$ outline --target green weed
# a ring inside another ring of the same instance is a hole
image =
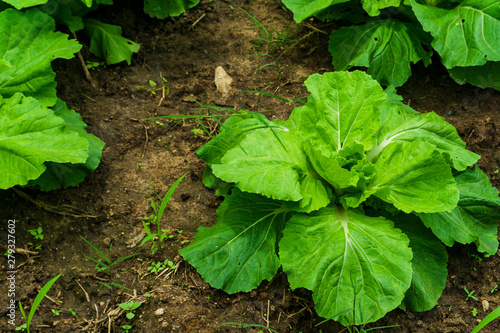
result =
[[[104,262],[100,258],[98,260],[88,256],[84,256],[88,259],[96,263],[96,269],[100,272],[107,270],[109,270],[109,277],[111,280],[112,274],[112,267],[118,263],[138,255],[141,253],[136,253],[128,256],[122,257],[114,261],[111,261],[111,256],[112,244],[110,243],[108,251],[108,257],[103,253],[91,243],[82,236],[80,235],[81,238],[100,255]],[[131,290],[117,283],[113,282],[107,284],[99,281],[97,282],[101,284],[111,290],[113,285],[124,289]]]
[[[478,301],[478,298],[474,296],[473,295],[475,291],[473,290],[469,292],[467,288],[465,287],[464,286],[464,290],[467,294],[466,301],[470,298],[474,299],[474,300]]]
[[[135,317],[135,313],[133,311],[137,309],[138,307],[142,305],[142,303],[138,302],[130,301],[128,302],[119,304],[119,307],[127,311],[126,316],[129,320],[133,319]]]
[[[20,326],[15,328],[15,330],[22,330],[27,329],[28,333],[30,332],[30,324],[35,314],[36,310],[41,302],[52,286],[62,274],[58,274],[57,276],[45,284],[36,296],[32,306],[27,317],[21,302],[19,300],[19,308],[24,319],[25,323]]]
[[[160,205],[156,203],[153,196],[150,197],[151,205],[154,211],[154,215],[150,215],[149,222],[142,221],[143,226],[147,234],[147,235],[141,242],[140,246],[144,245],[146,242],[150,241],[152,242],[151,251],[152,255],[161,248],[162,241],[173,237],[168,229],[161,229],[161,219],[163,215],[165,209],[173,193],[179,184],[186,175],[187,173],[182,176],[172,185],[163,198]],[[157,228],[156,232],[152,232],[149,226],[151,224],[156,224]],[[155,193],[153,187],[153,192]]]

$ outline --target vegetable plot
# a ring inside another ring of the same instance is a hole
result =
[[[435,305],[444,288],[447,275],[447,253],[444,245],[475,243],[479,251],[488,256],[496,253],[498,246],[497,229],[500,216],[498,191],[492,187],[486,176],[477,166],[470,168],[480,157],[467,150],[454,127],[434,113],[421,114],[402,104],[393,89],[383,90],[378,83],[362,71],[313,74],[305,83],[310,93],[307,104],[294,109],[288,120],[269,120],[252,114],[240,114],[229,118],[218,135],[196,153],[209,164],[203,181],[214,188],[233,186],[218,210],[214,227],[200,227],[193,243],[180,250],[180,254],[214,287],[232,293],[254,289],[264,280],[271,280],[281,266],[293,288],[306,288],[312,291],[317,313],[322,317],[335,319],[345,325],[374,322],[398,306],[416,311],[430,310]]]
[[[292,11],[297,22],[301,22],[309,17],[314,16],[322,20],[344,20],[355,24],[335,30],[330,36],[329,49],[332,55],[333,64],[336,70],[345,70],[356,66],[368,68],[368,72],[383,85],[402,86],[411,75],[411,64],[420,61],[426,66],[431,63],[433,48],[439,55],[443,64],[458,83],[463,84],[467,82],[483,88],[490,87],[500,90],[500,81],[498,73],[500,72],[500,0],[461,0],[453,1],[431,0],[314,0],[283,0],[284,4]]]

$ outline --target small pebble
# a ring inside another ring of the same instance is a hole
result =
[[[162,316],[164,313],[164,308],[158,308],[154,313],[155,316]]]
[[[489,302],[486,300],[482,300],[482,304],[483,310],[484,311],[486,312],[489,308]]]

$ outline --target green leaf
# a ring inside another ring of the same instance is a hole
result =
[[[390,7],[397,7],[401,4],[401,0],[362,0],[363,7],[367,13],[371,16],[378,16],[380,13],[380,9],[382,9]]]
[[[378,83],[365,73],[360,71],[353,72],[342,72],[326,73],[322,75],[314,74],[307,79],[305,84],[311,94],[306,105],[294,109],[289,119],[300,129],[300,133],[306,140],[313,140],[314,144],[325,151],[341,151],[345,145],[353,142],[364,145],[365,150],[369,150],[375,145],[376,133],[380,124],[380,111],[376,106],[388,98]]]
[[[116,64],[126,60],[130,66],[132,54],[138,52],[140,45],[121,36],[122,30],[120,26],[106,24],[94,19],[87,19],[83,21],[85,26],[84,31],[90,36],[90,51],[97,56],[103,58],[107,65],[112,64]]]
[[[201,275],[212,287],[219,288],[229,293],[235,293],[241,291],[249,291],[257,287],[264,279],[269,280],[273,278],[280,266],[280,261],[276,253],[278,241],[284,224],[290,217],[289,211],[282,207],[281,203],[271,200],[259,195],[243,193],[237,189],[233,189],[233,193],[226,198],[217,211],[218,217],[216,224],[211,228],[200,227],[193,242],[179,251],[182,257],[197,269]]]
[[[456,242],[464,244],[475,242],[479,252],[481,252],[491,255],[495,254],[499,246],[497,234],[498,226],[500,219],[500,200],[497,189],[492,187],[487,176],[476,166],[472,169],[468,169],[454,176],[461,196],[457,206],[450,212],[446,212],[430,214],[418,214],[426,226],[432,229],[435,235],[447,246],[451,246]]]
[[[74,1],[70,2],[69,3],[63,0],[57,0],[53,1],[49,1],[48,3],[41,7],[41,10],[53,17],[56,21],[57,24],[63,24],[67,26],[72,33],[80,30],[84,28],[82,15],[74,14],[72,9],[74,9],[75,3]],[[84,6],[83,4],[77,3],[76,4],[77,7]]]
[[[57,280],[61,275],[61,273],[46,283],[39,292],[35,298],[35,299],[32,306],[31,306],[29,314],[27,319],[25,320],[29,328],[29,326],[36,311],[36,310],[41,302],[52,286]]]
[[[219,196],[225,196],[230,192],[231,188],[231,184],[228,183],[223,181],[215,176],[212,171],[210,167],[207,165],[204,170],[202,177],[202,181],[204,185],[212,190],[214,190],[216,195]]]
[[[419,140],[411,142],[393,142],[382,150],[375,163],[375,174],[366,191],[369,194],[373,194],[383,200],[392,204],[399,209],[407,213],[414,212],[437,212],[448,211],[454,208],[458,201],[458,190],[450,169],[445,160],[432,144]]]
[[[65,124],[64,120],[54,115],[53,111],[44,107],[35,99],[18,93],[8,99],[0,98],[0,169],[4,172],[0,180],[0,189],[6,189],[16,185],[26,185],[28,180],[38,178],[45,170],[44,162],[49,161],[61,163],[84,163],[88,157],[88,140],[73,132],[68,133],[64,131]]]
[[[400,304],[411,281],[411,262],[412,255],[408,238],[389,221],[381,217],[369,217],[353,210],[345,211],[341,208],[324,208],[308,216],[301,214],[293,216],[287,224],[283,232],[283,237],[279,244],[281,260],[292,289],[303,287],[313,291],[313,297],[318,315],[329,319],[342,311],[355,308],[355,318],[354,323],[344,315],[340,320],[344,325],[355,323],[357,325],[375,321]]]
[[[178,16],[183,13],[195,6],[199,3],[199,0],[144,0],[144,12],[153,18],[164,19],[164,18]]]
[[[329,189],[324,186],[321,179],[310,166],[302,149],[301,140],[292,122],[283,122],[275,121],[273,127],[260,128],[252,130],[241,141],[240,145],[229,150],[221,160],[221,164],[212,164],[212,170],[215,176],[227,182],[233,182],[242,191],[261,194],[275,200],[300,201],[299,205],[296,209],[302,211],[312,211],[325,206],[330,202],[331,196]]]
[[[299,23],[303,21],[309,17],[313,16],[332,5],[350,1],[348,0],[283,0],[283,4],[293,12],[295,21]]]
[[[315,14],[315,17],[322,21],[343,20],[356,24],[358,24],[366,21],[366,14],[365,10],[361,6],[360,0],[350,1],[346,3],[341,3],[330,6],[320,12]]]
[[[196,155],[206,161],[208,165],[219,164],[223,156],[231,149],[235,147],[240,147],[240,141],[249,133],[253,130],[273,126],[273,123],[266,119],[264,120],[251,115],[236,115],[231,117],[230,117],[222,124],[220,133],[197,151]]]
[[[411,75],[411,64],[423,60],[425,66],[430,65],[432,52],[425,51],[422,45],[429,37],[415,24],[402,22],[398,20],[389,19],[370,21],[362,25],[342,27],[330,35],[329,51],[332,55],[332,62],[336,71],[343,71],[355,66],[367,67],[370,75],[385,86],[392,85],[396,87],[403,85]]]
[[[60,117],[64,120],[66,124],[64,132],[69,133],[76,132],[79,136],[88,140],[89,144],[89,154],[85,163],[77,164],[66,163],[64,164],[49,162],[44,163],[47,169],[39,178],[29,182],[28,186],[34,186],[39,185],[42,191],[47,191],[74,186],[84,180],[86,175],[94,171],[99,164],[102,156],[102,150],[104,146],[104,142],[92,134],[86,132],[87,125],[82,120],[81,116],[73,110],[69,110],[64,102],[58,99],[57,102],[52,109],[55,115]]]
[[[451,166],[460,171],[476,163],[480,156],[466,149],[466,144],[460,138],[457,131],[452,125],[448,123],[440,116],[432,112],[415,116],[409,115],[402,116],[398,114],[394,114],[394,110],[384,109],[383,112],[392,113],[386,118],[389,120],[382,125],[379,136],[377,140],[377,145],[368,155],[369,160],[375,158],[385,147],[393,142],[412,142],[418,139],[423,140],[436,146],[436,150],[442,154]]]
[[[425,228],[423,224],[417,217],[411,215],[401,214],[398,216],[389,218],[395,222],[396,227],[400,228],[410,239],[410,246],[413,252],[412,265],[413,276],[410,288],[406,292],[405,297],[400,306],[403,309],[408,309],[418,312],[427,311],[433,308],[437,303],[446,285],[446,281],[448,273],[447,268],[448,255],[446,249],[438,238],[429,229]]]
[[[68,35],[58,32],[54,32],[55,22],[50,16],[37,9],[32,9],[22,12],[12,9],[8,9],[0,12],[0,34],[5,42],[0,44],[0,91],[0,95],[7,98],[20,91],[26,96],[36,97],[43,106],[51,106],[57,101],[56,92],[55,74],[52,70],[50,62],[58,58],[70,59],[82,47],[74,40],[68,40]]]
[[[488,61],[500,61],[500,52],[498,31],[500,31],[500,2],[496,0],[463,0],[454,8],[446,9],[420,4],[415,0],[411,0],[411,5],[415,14],[422,25],[423,29],[433,35],[432,47],[440,54],[442,63],[449,69],[458,66],[482,66]]]
[[[395,87],[391,85],[387,87],[384,91],[387,95],[388,99],[387,97],[386,103],[394,104],[394,105],[398,106],[398,111],[402,111],[403,109],[406,113],[413,114],[420,114],[420,113],[409,106],[403,103],[403,97],[397,94]]]
[[[489,61],[484,65],[480,66],[462,67],[455,67],[448,70],[451,76],[457,83],[462,84],[469,83],[475,86],[483,88],[493,88],[500,91],[500,76],[495,73],[500,73],[500,62]]]
[[[2,1],[11,5],[17,9],[18,10],[29,7],[31,7],[47,3],[49,1],[47,0],[2,0]]]

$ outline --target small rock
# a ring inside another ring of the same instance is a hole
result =
[[[489,302],[486,300],[482,300],[482,304],[483,310],[484,311],[486,312],[489,308]]]
[[[233,81],[233,80],[226,72],[222,66],[218,66],[215,70],[215,77],[214,81],[218,92],[221,93],[223,98],[226,99],[230,96],[231,90],[231,85]]]
[[[164,313],[164,308],[158,308],[154,313],[155,316],[162,316]]]

